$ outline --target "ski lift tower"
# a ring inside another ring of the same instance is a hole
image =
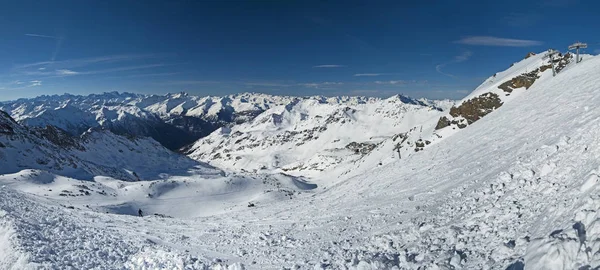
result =
[[[580,62],[579,55],[579,49],[582,48],[587,48],[587,43],[577,42],[568,47],[569,50],[576,50],[576,63],[578,63]]]
[[[556,71],[554,65],[554,56],[560,53],[556,50],[550,49],[546,52],[548,53],[543,57],[544,61],[546,59],[550,59],[551,67],[552,65],[553,76],[556,76]]]

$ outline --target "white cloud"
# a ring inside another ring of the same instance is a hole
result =
[[[376,84],[385,85],[401,85],[406,83],[406,81],[400,80],[392,80],[388,81],[375,81]]]
[[[326,65],[321,65],[313,66],[313,68],[338,68],[347,67],[344,65],[338,65],[332,64],[328,64]]]
[[[29,82],[32,83],[28,86],[31,87],[40,86],[42,85],[42,81],[38,80],[34,80]]]
[[[472,52],[470,51],[466,51],[461,54],[454,57],[454,60],[444,63],[436,65],[435,70],[439,73],[443,75],[448,76],[454,78],[456,78],[456,76],[452,74],[441,71],[443,70],[441,69],[449,64],[458,63],[466,61],[472,56]]]
[[[25,69],[33,67],[38,67],[45,68],[48,66],[58,69],[70,69],[78,67],[88,66],[96,64],[107,63],[112,63],[128,61],[151,58],[156,58],[166,56],[163,54],[131,54],[127,55],[115,55],[96,57],[73,59],[58,61],[45,61],[19,65],[14,68],[18,70]]]
[[[355,74],[352,76],[359,77],[368,77],[381,76],[386,74],[378,73],[358,73],[360,74]]]
[[[217,84],[221,82],[217,81],[212,81],[192,80],[175,80],[173,81],[169,81],[161,83],[158,84],[171,85],[193,85],[212,84]]]
[[[269,87],[289,87],[294,85],[288,84],[279,83],[273,82],[247,82],[249,83],[244,83],[244,85],[249,86]]]
[[[437,72],[443,75],[451,77],[456,78],[456,76],[448,73],[443,72],[442,69],[444,67],[448,64],[445,63],[444,64],[440,64],[436,65],[435,69],[436,69]]]
[[[343,83],[341,82],[323,82],[319,83],[307,83],[299,84],[300,86],[304,86],[310,88],[314,88],[321,89],[325,87],[329,87],[339,85],[343,85]]]
[[[56,70],[57,75],[76,75],[80,73],[72,70],[66,69],[59,69],[61,70]]]
[[[456,56],[455,57],[455,62],[462,62],[467,60],[472,56],[472,52],[470,51],[466,51],[461,54]]]
[[[530,40],[524,40],[516,39],[502,38],[490,36],[470,36],[472,37],[467,37],[453,42],[455,43],[468,45],[485,46],[494,46],[517,47],[525,47],[542,45],[544,43],[540,41]]]
[[[35,34],[27,33],[29,34],[24,34],[25,36],[36,37],[45,38],[56,39],[56,37],[47,35]]]

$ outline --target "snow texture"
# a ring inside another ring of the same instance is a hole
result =
[[[360,143],[375,135],[349,126],[351,149],[367,152],[358,162],[338,163],[334,171],[352,171],[347,174],[332,174],[328,171],[287,173],[273,165],[267,170],[234,170],[227,166],[222,170],[203,165],[182,170],[158,167],[142,181],[125,181],[117,176],[96,174],[91,180],[42,166],[7,171],[0,178],[0,269],[393,269],[594,269],[600,266],[600,228],[597,221],[600,204],[600,107],[600,57],[587,56],[581,63],[568,65],[555,77],[544,73],[527,89],[514,90],[514,97],[484,117],[462,129],[447,128],[447,133],[433,130],[440,112],[430,115],[420,105],[410,112],[418,116],[413,125],[399,121],[398,130],[389,128],[375,149]],[[274,106],[251,121],[210,135],[226,144],[236,131],[268,141],[291,127],[305,127],[302,119],[333,115],[366,124],[374,114],[358,105],[353,113],[304,101],[286,106]],[[0,125],[2,144],[10,144],[20,131],[25,128],[4,117]],[[304,157],[301,150],[285,158],[285,163],[309,160],[318,147],[314,145]],[[2,167],[17,154],[0,147]],[[531,57],[510,68],[519,69],[537,58]],[[254,158],[270,159],[262,149]],[[402,146],[400,158],[389,156],[396,153],[396,146]],[[169,160],[169,156],[153,155],[158,161]],[[335,121],[327,129],[344,128]],[[98,163],[107,156],[88,157]],[[330,135],[322,146],[338,139]],[[279,154],[280,144],[274,144],[273,154]],[[144,217],[136,217],[139,208],[144,209]],[[412,107],[401,101],[396,107]],[[393,125],[393,118],[380,121]],[[255,164],[269,164],[259,159]]]

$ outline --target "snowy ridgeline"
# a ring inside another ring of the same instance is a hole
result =
[[[209,134],[220,127],[249,121],[266,110],[279,106],[291,105],[304,100],[311,100],[323,104],[352,106],[359,104],[370,104],[381,101],[377,98],[357,97],[324,97],[320,96],[306,97],[275,96],[255,93],[247,93],[218,97],[205,97],[193,96],[183,93],[160,95],[146,95],[113,92],[101,94],[94,94],[86,96],[68,95],[42,96],[30,99],[21,99],[0,104],[0,109],[8,113],[19,122],[31,126],[40,126],[53,125],[62,129],[73,135],[78,135],[91,127],[101,126],[117,133],[152,137],[169,149],[176,150]],[[405,102],[428,104],[445,106],[449,101],[414,100],[403,97]]]
[[[264,112],[251,121],[231,127],[222,128],[199,140],[186,151],[191,158],[207,162],[218,167],[239,171],[268,172],[272,171],[318,178],[323,178],[323,174],[344,175],[358,167],[374,168],[380,162],[388,162],[399,156],[393,149],[393,141],[399,142],[398,136],[412,132],[415,136],[430,133],[444,110],[436,106],[406,99],[400,95],[389,98],[366,104],[346,105],[342,104],[336,105],[321,103],[316,100],[306,100],[285,106],[278,106]],[[405,148],[406,152],[414,152],[414,149]]]
[[[350,109],[322,106],[306,100],[284,107],[274,106],[247,123],[216,131],[193,147],[229,156],[240,155],[238,166],[247,167],[246,171],[227,169],[223,172],[205,165],[178,170],[155,168],[156,175],[137,182],[128,182],[105,176],[95,176],[87,181],[42,167],[13,171],[0,177],[0,269],[50,268],[149,269],[347,269],[593,269],[600,266],[600,233],[597,222],[600,203],[600,91],[600,57],[588,57],[576,66],[564,57],[564,66],[554,78],[546,67],[549,63],[536,54],[489,78],[473,93],[449,110],[427,110],[402,102],[373,111],[358,104]],[[291,169],[288,164],[310,160],[317,152],[345,147],[346,154],[361,158],[340,162],[329,171]],[[305,135],[290,134],[289,141],[281,140],[282,135],[316,128],[309,141]],[[255,143],[240,141],[238,145],[260,144],[251,150],[237,149],[232,145],[242,137]],[[7,122],[0,122],[0,133],[23,128]],[[379,139],[369,132],[376,126],[386,126]],[[285,156],[285,148],[301,142],[294,155]],[[225,158],[212,158],[214,165],[231,166]],[[352,135],[350,139],[338,138],[330,130]],[[2,134],[3,143],[14,143],[14,136]],[[278,158],[266,156],[270,149],[262,149],[263,141]],[[252,173],[254,164],[268,167]],[[137,209],[143,209],[145,217],[137,217]],[[328,122],[324,115],[339,115]],[[375,148],[364,142],[377,141]],[[205,159],[193,151],[191,157]],[[0,153],[13,154],[0,147]],[[356,126],[367,127],[357,133]],[[342,174],[351,168],[354,173]],[[393,117],[378,117],[390,113]]]
[[[74,137],[57,128],[50,126],[42,128],[25,126],[18,123],[5,113],[0,110],[0,170],[0,174],[14,173],[24,169],[38,169],[66,176],[89,180],[97,175],[111,176],[120,179],[133,181],[160,178],[160,174],[164,172],[183,172],[196,167],[206,167],[206,165],[170,151],[152,139],[121,136],[105,130],[98,130],[90,129],[78,137]]]

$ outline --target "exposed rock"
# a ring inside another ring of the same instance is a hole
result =
[[[5,112],[4,111],[0,111],[0,134],[10,135],[14,135],[14,130],[13,125],[17,125],[17,124],[12,117]]]
[[[525,57],[524,59],[527,59],[532,56],[537,55],[533,52],[529,52]]]
[[[574,56],[570,53],[567,53],[563,55],[558,55],[562,58],[559,58],[554,60],[556,72],[558,73],[563,70],[566,66],[566,65],[570,63],[573,57]]]
[[[422,151],[425,147],[427,145],[431,144],[431,141],[419,139],[415,143],[415,152]]]
[[[540,69],[535,69],[535,70],[528,73],[524,73],[508,81],[503,83],[499,86],[497,87],[508,93],[512,93],[513,90],[518,88],[525,87],[525,89],[528,89],[535,81],[535,80],[539,78],[538,74],[540,71]]]
[[[466,101],[457,107],[452,107],[450,110],[450,115],[453,117],[462,117],[466,119],[469,125],[498,108],[502,106],[502,102],[497,94],[493,93],[486,93],[479,96]]]
[[[74,148],[78,149],[82,151],[85,150],[72,136],[65,131],[61,129],[54,126],[49,125],[43,128],[36,128],[34,129],[41,137],[46,139],[56,145],[66,148]]]
[[[540,72],[543,72],[547,70],[552,68],[552,65],[548,64],[550,65],[545,65],[540,67]]]
[[[377,145],[372,143],[362,143],[352,142],[346,146],[346,148],[353,151],[357,154],[361,154],[364,155],[369,153],[374,149],[375,149]]]
[[[450,126],[451,122],[446,116],[442,116],[438,121],[437,126],[436,124],[435,130],[438,130],[444,128],[448,126]]]

